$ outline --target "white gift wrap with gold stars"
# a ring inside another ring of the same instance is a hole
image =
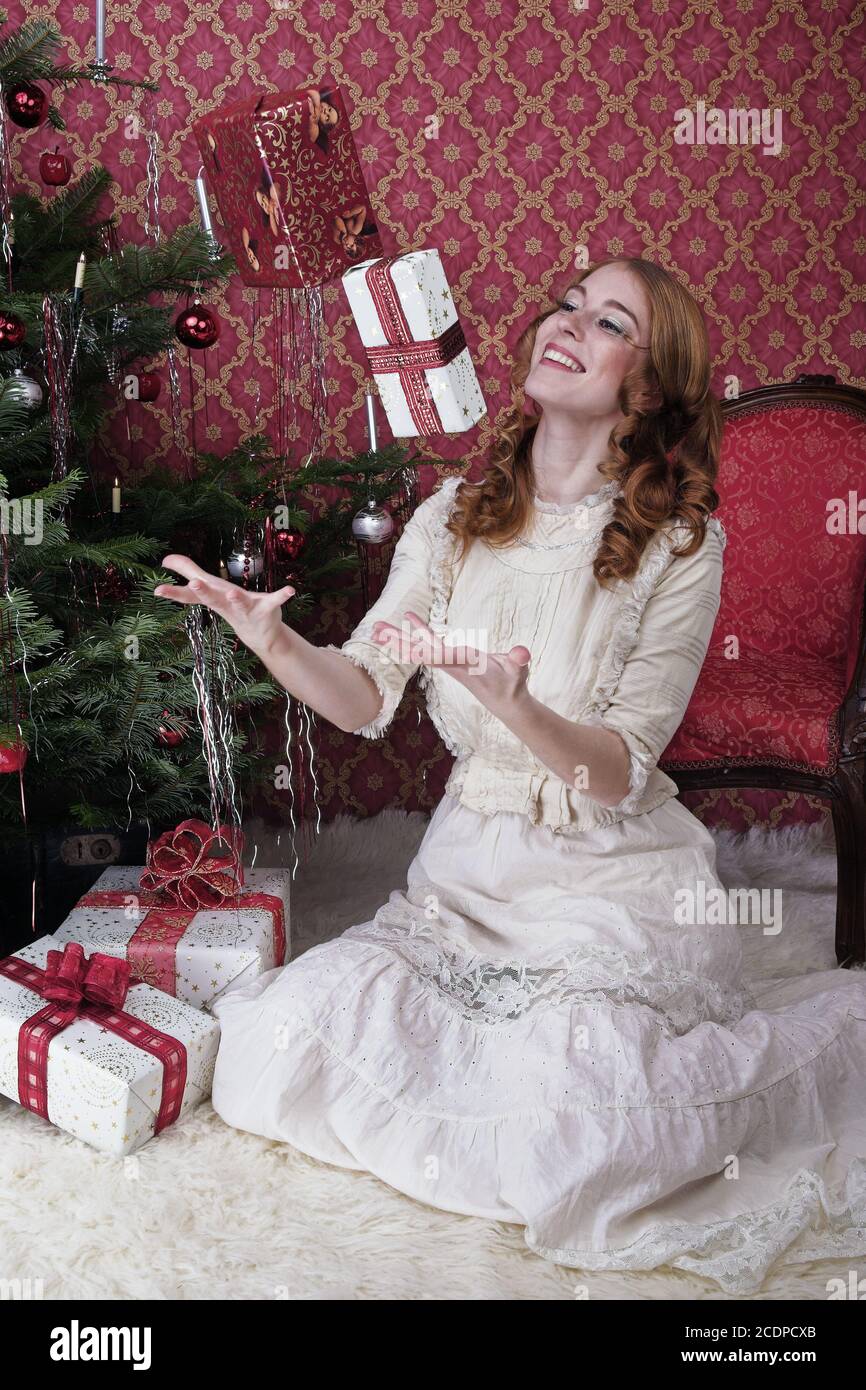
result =
[[[198,1009],[205,1009],[231,985],[247,982],[276,966],[273,913],[259,906],[223,909],[202,909],[196,913],[176,947],[176,997]],[[116,866],[106,869],[89,892],[124,892],[129,900],[123,907],[75,907],[55,933],[55,939],[80,941],[88,955],[94,950],[126,959],[128,942],[152,907],[136,905],[136,895],[140,893],[140,866]],[[245,884],[241,894],[266,894],[279,899],[283,905],[286,936],[286,964],[290,958],[290,872],[279,868],[244,869]]]
[[[414,342],[438,338],[459,321],[449,285],[437,249],[411,251],[397,258],[389,272]],[[464,347],[446,366],[426,368],[424,374],[442,423],[442,432],[447,434],[467,431],[488,412],[468,347]],[[366,270],[383,258],[373,258],[355,265],[342,276],[342,281],[359,334],[366,349],[384,347],[390,344],[366,280]],[[417,427],[397,372],[374,372],[380,398],[395,438],[415,437],[422,433]]]
[[[79,1017],[49,1042],[47,1069],[48,1116],[52,1124],[97,1149],[119,1157],[134,1152],[153,1137],[162,1094],[163,1062],[91,1020]],[[186,1050],[187,1070],[182,1102],[175,1124],[210,1094],[220,1035],[219,1023],[212,1016],[146,984],[130,986],[122,1010],[181,1042]],[[0,974],[0,1093],[18,1104],[18,1041],[21,1026],[49,1003],[37,992]],[[44,936],[13,954],[45,970],[50,949],[63,949],[56,937]]]

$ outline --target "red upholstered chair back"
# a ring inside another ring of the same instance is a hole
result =
[[[726,423],[717,488],[720,499],[718,514],[727,532],[721,602],[710,650],[723,644],[728,634],[736,634],[741,647],[765,654],[814,657],[843,674],[846,689],[854,671],[866,579],[866,395],[840,387],[787,386],[756,391],[726,409]],[[828,529],[831,500],[843,514],[841,534]]]

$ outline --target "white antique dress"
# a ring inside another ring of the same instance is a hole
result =
[[[866,1256],[866,973],[832,969],[765,988],[759,1004],[743,987],[737,926],[683,922],[682,894],[721,890],[710,832],[675,798],[676,784],[655,766],[689,703],[718,611],[725,535],[716,517],[694,556],[670,555],[685,533],[671,524],[646,547],[637,576],[606,591],[594,579],[591,562],[617,488],[613,482],[569,507],[536,502],[531,529],[504,551],[476,541],[461,562],[443,524],[461,480],[451,477],[415,512],[396,549],[386,588],[341,650],[371,673],[385,698],[380,716],[358,732],[376,738],[388,726],[415,665],[399,663],[368,638],[373,622],[416,611],[447,639],[501,652],[520,642],[531,650],[529,691],[566,717],[607,725],[621,732],[631,754],[631,790],[616,808],[605,808],[555,776],[468,691],[442,670],[422,669],[430,714],[457,762],[401,889],[370,920],[222,997],[212,1007],[223,1029],[213,1089],[213,1106],[228,1124],[289,1143],[326,1163],[369,1171],[415,1199],[451,1211],[520,1224],[530,1249],[555,1262],[588,1270],[653,1268],[666,1263],[710,1277],[732,1294],[756,1289],[769,1268],[826,1256]]]

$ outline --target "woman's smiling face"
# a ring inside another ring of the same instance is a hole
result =
[[[619,389],[625,376],[646,356],[640,348],[648,346],[651,314],[650,304],[641,282],[626,268],[615,264],[600,267],[566,292],[560,307],[539,325],[524,391],[546,410],[583,416],[607,416],[619,414]]]

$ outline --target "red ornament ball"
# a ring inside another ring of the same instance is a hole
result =
[[[23,742],[17,742],[10,744],[0,744],[0,773],[14,773],[20,771],[25,766],[29,750]]]
[[[194,304],[180,312],[175,321],[175,332],[180,342],[189,348],[204,349],[213,345],[220,335],[221,325],[215,312],[203,304]]]
[[[55,153],[46,152],[41,155],[39,166],[40,176],[47,185],[66,185],[71,178],[72,168],[69,158],[58,153],[59,147],[55,147]]]
[[[166,726],[160,725],[158,729],[157,738],[158,742],[164,747],[173,748],[181,744],[184,740],[184,734],[179,731],[167,728]],[[167,718],[171,717],[168,710],[164,710],[162,717]]]
[[[302,552],[305,542],[305,537],[302,533],[285,530],[275,530],[273,535],[274,545],[277,555],[284,560],[296,560]]]
[[[16,315],[0,311],[0,350],[11,349],[19,346],[23,341],[26,335],[26,324]]]
[[[10,88],[5,95],[6,104],[10,119],[17,126],[27,129],[38,127],[46,117],[48,104],[45,92],[34,83],[22,82]]]
[[[159,395],[162,383],[159,374],[155,372],[143,372],[138,375],[138,400],[145,402],[154,402]]]

